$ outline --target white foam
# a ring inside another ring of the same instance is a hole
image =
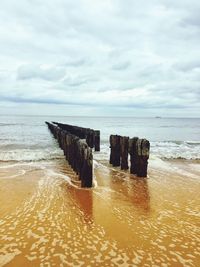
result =
[[[9,178],[14,178],[20,176],[22,176],[26,174],[26,170],[19,170],[16,174],[9,176],[6,177]]]
[[[200,159],[200,146],[198,142],[194,141],[177,142],[175,141],[169,141],[167,142],[151,142],[151,154],[155,155],[162,158],[173,159],[177,159],[179,158],[191,160],[189,159]]]
[[[39,149],[35,150],[29,149],[15,149],[7,151],[8,150],[1,150],[0,153],[0,161],[6,161],[4,162],[11,161],[32,161],[49,160],[59,158],[63,158],[63,152],[61,149],[57,148],[53,150],[49,149]]]
[[[47,176],[53,177],[51,176],[58,177],[59,177],[65,180],[65,182],[66,180],[68,184],[71,184],[69,185],[78,189],[80,189],[80,187],[79,187],[72,182],[70,177],[66,174],[62,174],[49,169],[47,171]]]
[[[99,187],[98,186],[97,180],[95,174],[93,174],[93,187],[95,188]]]
[[[44,160],[59,159],[64,158],[62,150],[57,145],[48,147],[44,147],[41,142],[41,148],[38,144],[37,148],[32,147],[32,148],[27,145],[27,148],[24,147],[16,149],[14,145],[6,149],[2,148],[0,150],[0,161],[37,161]],[[173,159],[171,158],[196,159],[200,159],[200,141],[165,141],[155,142],[150,140],[151,147],[150,150],[150,154],[162,158]],[[94,152],[94,160],[104,160],[108,161],[110,153],[109,143],[105,143],[101,145],[101,152]],[[97,162],[94,162],[94,167],[97,168],[98,166]]]
[[[196,159],[200,159],[200,142],[198,141],[151,141],[150,139],[150,154],[151,156],[155,156],[160,158],[173,159],[189,159],[187,160]],[[94,159],[97,160],[107,160],[108,162],[110,153],[109,143],[105,143],[101,145],[101,151],[97,153],[94,153]]]
[[[160,158],[155,156],[151,156],[149,161],[149,165],[154,168],[157,169],[161,169],[169,171],[171,171],[169,170],[173,171],[173,168],[169,162],[165,161]]]
[[[22,254],[20,253],[22,252],[17,249],[14,250],[16,251],[9,253],[8,253],[4,255],[0,255],[0,267],[2,267],[7,264],[15,258],[15,256],[20,255],[18,254]]]
[[[195,170],[200,172],[200,168],[199,165],[195,164],[189,164],[187,165],[189,169],[187,170],[186,171],[183,167],[176,165],[174,165],[173,162],[163,160],[155,156],[154,156],[150,158],[149,162],[149,166],[153,167],[151,168],[159,169],[164,171],[176,173],[179,175],[183,176],[183,175],[188,177],[191,178],[195,179],[199,179],[199,175],[192,173],[192,170],[195,169]]]

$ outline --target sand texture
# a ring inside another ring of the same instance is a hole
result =
[[[52,266],[106,266],[110,267],[115,266],[164,266],[199,266],[200,260],[200,171],[198,162],[182,161],[150,162],[149,175],[148,179],[138,179],[127,172],[108,166],[103,160],[95,164],[95,189],[81,189],[73,172],[64,160],[55,161],[24,163],[9,162],[0,164],[0,266],[19,267],[39,266],[43,267]]]

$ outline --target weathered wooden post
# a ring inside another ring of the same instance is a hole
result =
[[[89,128],[86,130],[86,141],[89,147],[93,148],[94,146],[94,130],[93,130]]]
[[[148,160],[149,156],[150,144],[148,140],[144,139],[140,139],[137,137],[135,137],[129,140],[129,149],[131,165],[130,169],[130,173],[135,174],[139,177],[145,177],[147,176],[147,172]]]
[[[79,176],[80,181],[81,179],[81,174],[83,159],[83,154],[82,150],[83,152],[82,146],[83,140],[79,139],[77,142],[77,164],[78,170],[77,168],[77,173]]]
[[[110,157],[110,164],[112,164],[114,166],[120,166],[120,136],[116,135],[111,135],[110,138],[110,150],[111,148]]]
[[[120,146],[121,162],[121,170],[127,170],[128,168],[128,155],[129,141],[129,137],[121,137],[120,140]]]
[[[138,142],[137,146],[138,158],[138,163],[137,176],[142,177],[147,177],[147,169],[149,156],[150,144],[148,140],[144,139],[139,139]]]
[[[83,160],[81,180],[81,186],[84,187],[92,187],[92,183],[93,169],[93,162],[92,149],[88,147],[87,146],[84,150],[83,156],[84,156]]]
[[[94,133],[94,143],[95,151],[100,151],[100,131],[99,130],[95,130]]]
[[[113,146],[112,145],[114,141],[113,142],[114,136],[115,135],[110,135],[109,141],[110,145],[110,158],[109,163],[112,164],[113,162],[114,155]]]
[[[129,139],[129,147],[130,161],[131,165],[130,163],[130,173],[133,174],[137,174],[137,169],[138,165],[137,160],[138,162],[137,158],[137,154],[136,145],[139,138],[138,137],[134,137],[134,138]]]
[[[67,134],[65,138],[66,138],[66,152],[65,156],[68,161],[69,161],[69,135]]]

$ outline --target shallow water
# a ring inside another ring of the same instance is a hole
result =
[[[0,266],[92,266],[199,266],[200,258],[200,226],[199,222],[200,212],[200,184],[198,178],[200,174],[199,164],[194,162],[177,162],[150,160],[149,179],[138,179],[127,172],[123,172],[116,168],[110,167],[105,160],[98,160],[95,164],[96,187],[92,189],[79,189],[75,175],[64,159],[59,160],[35,162],[12,162],[0,164]]]

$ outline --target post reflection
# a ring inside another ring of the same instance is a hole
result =
[[[124,195],[124,197],[138,209],[143,212],[145,213],[149,213],[150,211],[150,195],[148,185],[148,179],[144,178],[139,178],[127,172],[125,172],[118,170],[112,171],[114,170],[110,170],[110,187]]]
[[[93,223],[93,193],[91,189],[83,189],[71,188],[70,192],[73,198],[73,199],[79,208],[83,213],[83,218],[86,223]]]
[[[150,213],[150,197],[148,185],[148,182],[146,178],[142,178],[134,177],[130,175],[131,183],[131,184],[128,188],[128,192],[129,198],[134,205],[136,207],[144,212]]]

